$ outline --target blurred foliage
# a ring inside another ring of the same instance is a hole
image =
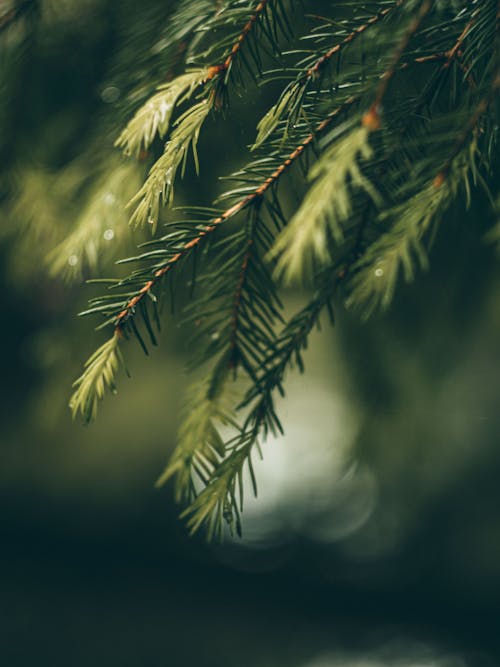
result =
[[[363,323],[336,298],[334,328],[313,333],[304,358],[308,374],[290,373],[286,399],[277,402],[288,434],[268,438],[264,460],[254,462],[260,496],[246,504],[243,540],[208,547],[201,539],[188,540],[177,518],[171,489],[152,489],[167,452],[173,451],[187,380],[182,370],[191,352],[186,333],[194,327],[165,312],[161,347],[144,362],[140,349],[130,351],[126,362],[134,381],[121,380],[120,398],[108,400],[97,423],[88,428],[73,424],[67,409],[70,379],[78,374],[81,357],[94,351],[87,324],[74,317],[100,285],[83,287],[93,255],[76,267],[65,267],[77,281],[71,285],[47,272],[47,254],[77,232],[83,218],[97,216],[108,263],[147,237],[124,230],[125,218],[109,224],[93,206],[109,204],[108,194],[126,199],[128,184],[145,176],[143,163],[117,162],[113,143],[129,118],[130,104],[139,106],[163,79],[169,26],[165,3],[50,0],[27,3],[21,17],[0,33],[0,164],[2,187],[2,329],[0,473],[2,561],[2,653],[8,665],[162,664],[235,665],[265,666],[334,667],[338,664],[442,667],[497,664],[500,653],[497,628],[500,575],[498,404],[500,274],[494,247],[481,242],[489,227],[489,204],[483,199],[468,210],[452,205],[446,216],[447,236],[438,236],[430,252],[430,267],[415,284],[398,289],[391,311]],[[235,98],[235,114],[213,121],[212,131],[200,136],[199,151],[204,174],[226,173],[239,167],[239,147],[254,140],[255,121],[275,102],[277,89],[271,84],[252,108]],[[210,202],[214,188],[213,176],[198,178],[190,167],[178,188],[179,201]],[[297,289],[284,292],[285,315],[290,316],[307,304],[309,293]],[[184,301],[188,288],[178,284],[178,301]],[[187,627],[197,641],[184,641]],[[295,207],[295,191],[284,196]]]

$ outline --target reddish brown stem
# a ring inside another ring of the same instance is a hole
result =
[[[315,62],[304,75],[304,79],[309,79],[315,76],[330,59],[336,54],[340,52],[342,48],[352,42],[363,33],[371,26],[377,23],[403,4],[405,0],[398,0],[395,4],[380,11],[358,27],[341,41],[329,50]]]
[[[447,60],[443,68],[448,68],[455,57],[458,55],[462,45],[465,38],[469,32],[475,21],[474,16],[466,25],[453,47],[447,52]]]
[[[251,16],[243,28],[236,41],[233,45],[230,52],[224,61],[217,65],[210,67],[208,71],[207,80],[213,79],[216,76],[226,72],[229,68],[237,55],[246,39],[261,15],[265,10],[270,0],[260,0]]]
[[[480,100],[458,139],[450,155],[434,179],[433,183],[436,188],[441,187],[449,174],[453,161],[464,147],[469,137],[478,125],[482,117],[486,112],[496,93],[500,88],[500,71],[493,80],[488,94]]]
[[[394,53],[390,67],[383,73],[375,99],[369,109],[364,115],[362,119],[362,124],[370,130],[378,130],[381,124],[379,112],[383,99],[387,91],[389,84],[395,73],[402,56],[412,37],[417,31],[421,23],[432,7],[432,2],[429,0],[423,0],[417,13],[410,23],[403,37]]]

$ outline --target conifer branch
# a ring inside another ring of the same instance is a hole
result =
[[[309,177],[312,184],[301,205],[286,228],[277,239],[271,251],[270,256],[278,259],[275,275],[288,285],[298,280],[303,281],[306,275],[314,274],[315,262],[326,265],[330,258],[330,234],[334,243],[340,244],[344,237],[343,225],[353,213],[351,192],[355,189],[362,190],[375,202],[381,206],[381,196],[361,171],[360,162],[370,160],[373,156],[373,150],[369,143],[369,130],[363,126],[347,132],[343,138],[333,144],[322,156],[316,165],[311,169]]]
[[[481,158],[477,140],[477,128],[500,86],[500,76],[496,73],[487,94],[479,101],[448,156],[432,180],[426,181],[425,186],[406,201],[379,216],[380,220],[395,220],[394,225],[378,239],[371,244],[366,252],[354,266],[357,270],[351,282],[351,292],[347,305],[364,308],[366,318],[378,308],[387,308],[392,301],[400,269],[407,282],[413,280],[415,273],[415,257],[423,268],[427,268],[428,260],[423,241],[427,235],[433,236],[433,228],[456,198],[462,187],[469,202],[470,198],[469,174],[475,182],[480,180],[477,163]]]
[[[278,180],[281,176],[304,152],[314,141],[318,134],[326,130],[335,119],[357,101],[357,96],[350,96],[345,102],[338,106],[323,120],[318,124],[314,131],[310,132],[307,136],[295,149],[283,163],[279,165],[275,171],[260,185],[256,192],[261,195]]]
[[[436,188],[441,186],[446,179],[449,173],[454,160],[460,154],[472,133],[475,131],[481,119],[488,109],[492,101],[500,87],[500,70],[494,77],[489,90],[487,94],[480,100],[455,143],[454,147],[446,161],[434,179],[433,183]]]
[[[254,149],[261,145],[272,133],[285,113],[290,111],[290,118],[295,118],[298,114],[293,112],[301,103],[306,93],[309,83],[316,79],[327,64],[346,47],[351,44],[371,27],[378,23],[396,9],[402,6],[406,0],[398,0],[394,4],[383,9],[358,25],[339,42],[330,48],[313,62],[305,71],[300,73],[297,78],[284,89],[277,104],[272,107],[263,117],[257,125],[258,133],[253,148]]]
[[[463,44],[465,39],[470,31],[475,22],[475,18],[479,10],[475,10],[472,15],[471,19],[469,20],[461,33],[453,46],[446,54],[446,61],[443,67],[445,68],[449,68],[453,60],[454,60],[460,56],[460,50]]]
[[[208,71],[207,78],[211,79],[217,76],[225,75],[225,73],[229,71],[233,62],[238,55],[245,41],[248,37],[252,30],[256,26],[258,21],[265,11],[272,0],[260,0],[257,4],[249,19],[238,36],[225,60],[220,64],[211,66]]]
[[[192,22],[182,36],[188,36],[185,65],[194,67],[156,91],[148,105],[138,111],[118,140],[120,147],[136,156],[149,149],[157,136],[165,141],[164,149],[133,201],[132,223],[159,222],[161,206],[172,202],[174,176],[181,175],[191,151],[197,166],[196,143],[209,112],[228,107],[233,84],[245,91],[247,75],[285,81],[277,102],[260,121],[252,160],[229,178],[232,182],[215,203],[216,208],[184,208],[187,219],[168,223],[165,234],[142,245],[138,255],[121,262],[134,262],[135,269],[113,284],[107,295],[93,299],[87,313],[102,315],[114,338],[93,356],[76,386],[73,411],[92,417],[105,390],[113,389],[119,337],[134,334],[145,349],[142,328],[155,345],[154,317],[159,327],[158,302],[162,280],[173,278],[189,259],[193,260],[192,296],[184,314],[194,333],[191,366],[204,371],[190,396],[180,428],[177,446],[158,485],[172,478],[176,499],[189,506],[183,512],[191,532],[205,526],[209,536],[221,534],[225,522],[239,534],[243,504],[243,471],[249,471],[254,494],[257,488],[252,463],[266,435],[283,431],[276,407],[289,369],[303,370],[303,355],[310,333],[326,309],[330,314],[333,294],[346,290],[349,306],[362,309],[364,315],[389,306],[400,278],[412,280],[418,268],[427,266],[427,251],[447,212],[459,196],[472,197],[472,184],[487,187],[497,133],[491,108],[500,86],[494,23],[499,4],[495,1],[439,3],[430,0],[333,3],[332,12],[317,29],[306,29],[289,51],[280,51],[281,39],[290,35],[287,13],[292,6],[276,0],[228,1],[203,3],[204,20]],[[314,287],[306,307],[286,322],[277,291],[277,275],[286,282],[299,278]],[[302,202],[292,216],[280,182],[297,165],[308,171]],[[262,64],[279,57],[279,67],[266,73]],[[315,149],[314,164],[309,167],[310,147]]]
[[[143,226],[146,222],[150,224],[154,234],[158,222],[161,204],[172,203],[174,192],[174,182],[179,168],[183,176],[190,147],[193,155],[196,171],[200,171],[197,152],[197,145],[201,128],[211,109],[210,98],[203,100],[191,107],[177,120],[170,139],[166,144],[163,154],[153,165],[143,186],[130,201],[126,207],[136,207],[130,219],[130,226],[135,227]]]
[[[308,336],[318,323],[321,314],[326,307],[333,323],[333,313],[331,302],[338,284],[343,278],[343,272],[327,270],[319,273],[316,279],[318,285],[309,303],[286,323],[276,340],[274,350],[270,351],[259,371],[258,381],[247,392],[239,407],[244,408],[254,404],[245,422],[246,427],[250,424],[265,428],[265,433],[269,432],[282,431],[281,425],[275,413],[272,398],[273,391],[277,391],[284,396],[283,381],[286,370],[296,365],[302,373],[304,366],[301,352],[307,348]],[[253,402],[259,397],[258,403]]]
[[[315,131],[310,133],[278,167],[252,192],[228,208],[220,215],[214,218],[198,232],[196,236],[185,243],[176,253],[171,256],[166,264],[156,270],[154,274],[127,303],[125,307],[116,315],[115,326],[119,327],[128,320],[139,303],[151,290],[180,260],[185,258],[188,253],[196,247],[222,223],[233,217],[265,195],[268,190],[277,183],[280,178],[313,142],[317,134],[328,128],[335,118],[357,101],[355,97],[351,97],[330,113],[327,118],[320,122]]]
[[[251,452],[258,443],[258,437],[262,430],[266,433],[271,424],[278,423],[274,408],[268,411],[263,401],[254,414],[256,420],[249,433],[248,419],[243,430],[233,424],[239,434],[217,451],[217,461],[208,457],[203,443],[214,440],[215,422],[207,417],[215,411],[213,402],[219,395],[224,367],[235,371],[241,365],[255,386],[259,384],[258,372],[266,366],[269,350],[274,349],[274,333],[262,316],[268,311],[265,318],[278,317],[278,313],[272,306],[272,295],[264,303],[251,274],[262,279],[264,268],[254,264],[260,254],[257,248],[261,198],[313,140],[315,134],[311,133],[269,177],[242,201],[253,204],[243,242],[229,236],[230,249],[228,261],[219,247],[220,281],[227,283],[228,273],[236,260],[235,286],[232,293],[228,315],[227,343],[224,338],[224,307],[216,304],[220,289],[217,279],[200,279],[202,283],[210,283],[209,292],[202,298],[217,315],[217,323],[210,319],[206,329],[218,331],[209,348],[210,356],[218,355],[218,360],[203,391],[198,397],[198,408],[189,410],[181,427],[179,444],[158,485],[175,476],[176,492],[193,496],[194,490],[193,478],[197,477],[204,487],[199,496],[193,500],[185,515],[190,515],[189,527],[194,531],[207,522],[210,532],[220,532],[221,516],[239,531],[239,515],[242,505],[242,489],[239,490],[239,511],[236,505],[234,485],[242,484],[238,481],[244,465],[251,467]],[[326,128],[340,112],[352,104],[355,99],[351,99],[318,125],[317,132]],[[198,321],[204,318],[199,306],[195,311]],[[289,362],[291,351],[282,366],[281,375]],[[233,258],[235,241],[240,253]],[[204,465],[200,468],[198,456],[203,456]],[[211,499],[209,512],[205,503],[206,498]],[[296,344],[306,344],[302,337]],[[201,357],[195,365],[206,361]],[[205,412],[201,406],[209,406]],[[240,334],[240,325],[245,329]],[[227,415],[221,422],[228,421]],[[187,454],[187,445],[191,454]]]
[[[177,502],[188,503],[196,499],[195,477],[202,484],[206,483],[211,471],[224,457],[224,443],[219,433],[219,426],[232,424],[231,407],[224,392],[227,370],[216,363],[213,373],[204,381],[193,386],[189,392],[175,450],[165,470],[156,482],[157,488],[163,485],[171,478],[175,479],[174,493]]]
[[[403,37],[394,52],[390,66],[385,71],[382,75],[375,98],[367,113],[365,113],[362,119],[362,124],[372,130],[380,128],[380,119],[379,115],[382,102],[388,90],[389,84],[397,69],[400,61],[412,37],[417,31],[426,16],[432,8],[432,4],[431,0],[423,0],[420,4],[419,10],[416,15],[411,21]]]
[[[157,93],[151,97],[145,105],[141,107],[119,136],[115,142],[115,146],[122,148],[125,154],[139,157],[142,151],[147,150],[157,135],[161,138],[166,134],[170,126],[170,121],[175,108],[191,97],[198,87],[207,80],[207,68],[193,70],[177,77],[170,82],[159,86]]]
[[[471,161],[477,158],[477,148],[474,144],[469,152],[459,153],[450,164],[450,173],[453,177],[439,183],[436,178],[428,183],[411,198],[380,216],[381,221],[395,220],[394,225],[371,245],[355,266],[357,270],[350,283],[351,292],[347,302],[348,307],[362,308],[363,314],[367,318],[378,308],[386,309],[392,301],[400,270],[407,282],[413,280],[415,275],[415,259],[424,269],[429,265],[423,240],[432,230],[457,196],[460,186],[468,187],[468,173],[476,168]]]
[[[85,364],[84,373],[72,384],[75,389],[69,404],[73,417],[80,413],[86,423],[95,419],[98,403],[104,396],[105,390],[109,389],[112,393],[116,393],[115,377],[118,370],[123,361],[119,347],[120,333],[117,329],[110,339],[94,352]]]
[[[258,370],[258,377],[246,394],[239,408],[250,408],[243,424],[225,445],[225,455],[204,482],[204,488],[180,516],[186,518],[188,527],[192,534],[205,525],[208,539],[222,536],[224,523],[240,534],[244,495],[243,488],[243,471],[246,466],[250,476],[253,493],[257,496],[257,484],[253,467],[252,454],[256,448],[260,454],[260,438],[265,439],[270,432],[276,435],[284,432],[277,414],[273,395],[277,391],[283,396],[283,382],[286,371],[296,365],[303,372],[302,351],[306,348],[309,334],[317,324],[324,307],[328,308],[332,318],[330,302],[337,283],[328,272],[321,276],[319,289],[313,296],[311,303],[293,317],[274,342],[273,348],[262,362]]]
[[[339,43],[332,47],[315,62],[300,78],[304,81],[315,78],[323,67],[336,55],[345,47],[353,42],[357,38],[365,32],[372,26],[376,24],[386,17],[396,9],[400,7],[404,4],[405,0],[398,0],[393,5],[383,9],[355,28],[352,32],[342,39]]]
[[[197,172],[199,167],[196,150],[196,146],[201,128],[211,109],[221,107],[219,84],[227,85],[227,77],[235,60],[239,55],[243,45],[253,30],[262,20],[271,4],[271,0],[260,0],[234,42],[222,63],[192,70],[159,87],[159,92],[154,95],[138,111],[117,139],[115,145],[121,147],[126,154],[140,156],[151,144],[156,136],[164,137],[169,131],[174,110],[198,91],[202,99],[182,114],[175,123],[170,138],[165,145],[164,153],[153,165],[143,186],[128,205],[136,207],[129,222],[133,227],[151,223],[153,234],[157,226],[161,205],[172,202],[176,175],[180,165],[184,174],[188,150],[191,145]]]

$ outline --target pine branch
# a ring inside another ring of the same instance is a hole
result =
[[[119,348],[120,334],[115,330],[114,336],[96,350],[86,363],[84,373],[72,384],[75,389],[69,404],[73,417],[80,413],[86,423],[95,419],[98,403],[104,396],[106,389],[116,394],[115,376],[120,366],[123,362]]]
[[[305,73],[301,78],[308,80],[315,78],[326,64],[346,46],[351,43],[357,38],[365,32],[372,26],[376,24],[386,17],[392,12],[403,5],[406,0],[398,0],[394,4],[381,10],[364,22],[359,25],[340,42],[331,48],[316,61]]]
[[[174,253],[168,257],[168,261],[155,270],[153,277],[145,282],[116,316],[114,322],[116,327],[119,327],[128,320],[139,303],[151,290],[179,261],[183,259],[222,223],[232,218],[264,196],[279,180],[312,143],[317,135],[327,129],[338,116],[355,102],[355,98],[349,98],[346,102],[331,112],[327,118],[320,122],[315,131],[310,133],[270,175],[251,192],[232,205],[221,214],[212,219]],[[168,236],[158,241],[169,241]],[[91,308],[89,312],[95,312]]]
[[[370,316],[377,308],[387,308],[393,297],[399,273],[401,268],[406,282],[413,280],[415,273],[415,257],[424,269],[428,262],[423,242],[424,236],[433,235],[432,226],[437,224],[463,188],[470,201],[469,175],[476,184],[480,179],[477,163],[480,159],[477,138],[477,128],[491,101],[500,87],[500,77],[495,75],[487,95],[480,100],[455,143],[450,153],[434,178],[426,183],[424,187],[406,201],[381,215],[380,220],[396,220],[392,228],[372,244],[357,264],[357,271],[351,282],[351,294],[348,301],[348,306],[363,307],[365,316]]]
[[[321,313],[327,307],[331,323],[334,319],[331,302],[338,284],[343,278],[343,272],[327,270],[320,273],[317,277],[318,286],[308,304],[288,321],[277,338],[274,349],[270,351],[260,368],[258,380],[247,392],[239,407],[244,408],[253,405],[245,423],[246,428],[257,426],[264,429],[264,437],[268,432],[277,433],[282,432],[282,427],[277,417],[272,398],[273,392],[278,391],[280,395],[284,396],[283,380],[287,369],[297,366],[301,373],[305,370],[301,352],[307,348],[308,336],[318,323]]]
[[[305,71],[300,72],[296,79],[284,89],[277,104],[270,109],[261,120],[257,126],[258,132],[254,145],[254,149],[262,144],[273,132],[286,112],[289,117],[287,128],[298,117],[300,108],[305,97],[309,84],[318,78],[321,72],[330,61],[370,28],[378,23],[396,9],[403,5],[404,0],[399,0],[357,25],[340,41],[306,67]]]
[[[115,146],[122,148],[125,154],[139,157],[142,151],[146,151],[157,135],[161,138],[165,136],[169,128],[172,115],[176,106],[180,105],[192,96],[199,86],[207,80],[208,74],[208,69],[196,69],[179,76],[172,81],[159,87],[159,92],[152,96],[145,105],[141,107],[116,140]]]
[[[252,3],[230,2],[207,23],[200,32],[201,36],[211,34],[219,35],[222,30],[223,34],[219,41],[212,39],[207,49],[190,56],[193,62],[212,60],[210,71],[211,77],[217,77],[225,87],[237,63],[241,81],[241,65],[255,79],[255,68],[258,75],[262,73],[262,60],[260,52],[270,49],[272,54],[276,55],[280,53],[280,37],[291,38],[292,32],[286,11],[292,8],[292,4],[281,0],[265,0]],[[236,31],[227,33],[227,27],[238,26]]]
[[[86,314],[99,314],[114,331],[113,340],[94,354],[78,383],[72,405],[89,419],[107,387],[114,388],[116,340],[133,335],[147,351],[142,329],[155,345],[160,289],[165,278],[170,281],[190,259],[193,263],[192,295],[185,318],[195,331],[191,366],[204,371],[194,390],[181,425],[177,446],[158,485],[173,477],[176,499],[189,505],[183,514],[192,532],[206,526],[209,536],[221,535],[225,522],[239,534],[244,495],[243,472],[248,469],[256,493],[253,460],[267,434],[283,432],[275,404],[290,368],[303,369],[303,353],[311,332],[337,291],[347,289],[348,304],[368,314],[391,303],[399,278],[412,280],[419,266],[426,267],[428,250],[450,207],[462,196],[469,202],[474,184],[486,188],[497,136],[492,109],[499,87],[497,1],[459,3],[460,8],[424,0],[376,3],[335,3],[333,17],[300,37],[302,47],[280,52],[282,38],[289,38],[288,9],[278,0],[219,2],[205,20],[192,25],[185,53],[186,63],[197,67],[166,84],[135,116],[117,141],[123,149],[137,156],[150,149],[157,136],[165,140],[165,147],[133,201],[132,224],[158,223],[162,206],[172,202],[174,177],[182,173],[191,150],[197,167],[196,142],[209,112],[227,107],[232,86],[246,91],[246,75],[286,81],[281,95],[259,124],[253,159],[230,178],[231,182],[212,208],[184,209],[188,219],[169,223],[163,236],[144,243],[138,256],[125,259],[136,267],[127,277],[113,282],[109,294],[93,299]],[[288,322],[284,321],[275,278],[288,282],[299,277],[316,287],[306,307]],[[295,172],[294,164],[309,173],[302,202],[293,215],[280,185],[283,175]],[[280,68],[265,72],[263,63],[280,58]]]
[[[479,10],[477,8],[472,14],[471,19],[467,23],[453,46],[446,54],[446,63],[444,64],[444,68],[449,68],[452,62],[460,56],[462,47],[465,39],[470,31],[475,22]]]
[[[330,242],[326,232],[331,232],[333,242],[338,246],[343,241],[342,222],[350,219],[353,211],[351,201],[353,188],[364,190],[380,207],[382,200],[368,180],[361,173],[356,163],[356,156],[361,153],[366,161],[375,156],[368,142],[368,134],[381,127],[379,112],[383,100],[387,93],[389,83],[400,66],[401,59],[411,39],[415,34],[433,6],[430,2],[425,1],[420,4],[418,12],[410,22],[392,57],[390,65],[382,74],[374,100],[361,119],[362,128],[354,131],[328,149],[310,173],[310,178],[313,182],[303,203],[274,246],[271,256],[278,257],[277,275],[289,283],[312,272],[311,268],[315,261],[325,264],[330,260]],[[447,53],[445,65],[459,52],[457,48],[453,53]],[[462,43],[466,34],[463,30],[458,42]],[[429,62],[429,56],[413,62]],[[432,60],[437,60],[436,54],[432,54]]]
[[[332,145],[310,172],[309,179],[313,182],[303,202],[284,231],[278,238],[271,252],[271,258],[278,258],[275,275],[287,285],[298,280],[303,281],[306,275],[312,275],[315,262],[326,264],[330,259],[330,233],[334,243],[340,244],[344,239],[343,224],[353,215],[352,191],[356,189],[364,191],[379,207],[382,203],[382,199],[374,187],[361,171],[359,162],[369,160],[375,155],[368,141],[369,133],[368,128],[360,126],[353,130],[349,130],[344,137]]]
[[[230,70],[234,60],[237,58],[244,43],[253,29],[255,29],[258,21],[265,11],[272,0],[260,0],[256,6],[250,17],[238,36],[225,60],[220,64],[209,67],[208,78],[212,78],[216,76],[224,75],[224,76],[227,81],[227,74]]]
[[[370,129],[378,129],[380,125],[379,114],[379,110],[386,94],[391,80],[393,78],[399,63],[412,37],[418,30],[422,22],[432,8],[432,2],[429,0],[423,0],[420,4],[419,11],[411,21],[403,37],[394,52],[390,66],[386,69],[381,78],[375,98],[368,112],[363,116],[362,123]]]
[[[175,450],[168,465],[156,483],[157,487],[163,486],[170,478],[175,478],[175,497],[177,502],[190,503],[197,497],[195,479],[205,484],[212,469],[217,466],[224,456],[224,443],[219,433],[220,426],[232,424],[231,406],[224,393],[227,374],[227,368],[217,364],[212,375],[207,379],[193,386],[187,400]]]
[[[143,186],[130,201],[126,207],[135,207],[129,223],[133,227],[141,227],[147,223],[151,225],[153,234],[156,230],[162,204],[171,203],[174,195],[174,182],[179,168],[183,176],[185,169],[188,155],[190,148],[193,154],[196,171],[199,172],[199,164],[197,152],[197,145],[201,128],[211,109],[209,99],[205,99],[190,108],[179,117],[175,124],[174,129],[162,155],[153,165]]]
[[[208,540],[222,537],[224,524],[228,525],[231,531],[234,525],[237,533],[241,536],[241,521],[240,516],[243,506],[243,472],[246,464],[256,493],[256,488],[251,453],[255,440],[252,436],[237,436],[233,442],[229,443],[230,454],[218,464],[206,486],[193,502],[182,512],[181,517],[187,519],[187,525],[192,535],[202,527],[206,527]]]
[[[434,182],[435,187],[440,187],[449,175],[453,162],[463,149],[472,134],[476,129],[479,123],[489,107],[496,94],[500,88],[500,71],[498,71],[494,77],[488,93],[480,100],[475,109],[458,138],[448,158],[436,176]]]
[[[239,33],[222,63],[195,69],[180,76],[160,87],[160,91],[141,107],[118,138],[115,145],[122,147],[126,154],[140,156],[151,144],[156,136],[164,137],[170,129],[173,110],[195,94],[202,100],[185,111],[177,120],[163,154],[153,165],[143,186],[128,206],[136,206],[130,221],[132,226],[142,226],[150,222],[153,234],[157,226],[161,205],[172,203],[177,172],[180,166],[183,176],[188,152],[192,147],[197,172],[199,167],[196,150],[196,146],[201,128],[210,111],[221,107],[224,93],[233,64],[241,55],[243,46],[248,40],[250,35],[262,22],[273,4],[272,0],[260,0]],[[275,8],[274,16],[279,16]],[[239,19],[241,10],[236,13]]]
[[[244,500],[243,475],[245,467],[250,475],[253,493],[257,496],[257,483],[253,467],[252,454],[256,449],[261,457],[259,441],[266,438],[269,433],[284,433],[276,411],[273,395],[276,390],[283,396],[283,380],[287,369],[296,365],[303,371],[302,350],[306,348],[309,334],[317,324],[321,313],[325,306],[330,310],[330,302],[335,285],[330,274],[324,274],[321,279],[321,286],[314,295],[310,304],[290,320],[276,340],[272,349],[260,365],[259,376],[240,404],[240,408],[251,407],[242,427],[237,429],[237,433],[225,445],[223,458],[211,468],[211,472],[204,481],[204,488],[181,515],[186,521],[191,534],[206,526],[208,539],[222,536],[224,524],[232,531],[234,526],[237,534],[241,534],[241,515]]]
[[[233,438],[221,452],[219,439],[216,459],[208,457],[205,443],[214,442],[217,419],[209,419],[209,413],[216,414],[213,403],[219,399],[220,377],[226,377],[225,372],[240,366],[247,374],[254,386],[259,382],[258,373],[266,364],[270,348],[274,349],[274,334],[271,323],[279,314],[272,304],[275,297],[267,291],[263,292],[257,283],[262,283],[266,271],[259,259],[261,245],[266,253],[271,239],[259,236],[257,229],[265,230],[260,220],[261,198],[313,141],[314,135],[310,133],[303,142],[251,193],[235,205],[251,207],[246,231],[227,237],[227,256],[220,243],[217,250],[219,266],[217,276],[202,276],[198,282],[210,285],[208,293],[202,293],[202,298],[191,305],[198,323],[207,320],[198,333],[199,348],[203,349],[202,337],[206,335],[211,339],[205,354],[194,359],[194,365],[198,367],[214,356],[218,359],[207,383],[197,398],[197,408],[190,409],[181,427],[178,445],[171,460],[158,484],[162,484],[172,477],[176,478],[176,495],[185,499],[194,497],[195,479],[204,486],[200,496],[213,493],[213,475],[218,475],[222,465],[227,469],[222,479],[218,479],[216,486],[230,496],[234,477],[240,474],[244,465],[251,465],[251,451],[258,443],[257,438],[262,426],[269,424],[264,412],[255,425],[255,437],[249,437],[246,429],[238,434],[246,443],[243,448],[238,437]],[[194,509],[201,501],[193,500],[191,507],[194,513],[190,525],[194,529],[217,516],[225,515],[225,519],[239,527],[239,514],[226,496],[198,523],[199,516]],[[349,107],[355,100],[350,100],[318,125],[317,132],[324,130],[342,110]],[[223,288],[230,282],[232,273],[237,277],[234,288],[228,291]],[[224,304],[226,290],[228,295],[229,310],[226,317]],[[204,316],[203,303],[209,304],[210,311]],[[203,457],[204,465],[200,467],[198,456]],[[227,415],[218,422],[227,423]],[[220,528],[217,522],[210,529]],[[299,346],[304,343],[297,338]]]

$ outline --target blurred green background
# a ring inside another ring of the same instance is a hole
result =
[[[337,304],[337,324],[313,335],[306,358],[307,375],[290,374],[281,412],[287,435],[264,444],[264,460],[257,467],[259,499],[249,499],[243,516],[244,538],[215,546],[187,536],[169,489],[152,488],[172,449],[185,386],[186,332],[167,315],[161,345],[147,360],[133,343],[126,350],[132,381],[122,377],[118,396],[106,399],[97,422],[87,428],[72,422],[66,405],[72,381],[99,340],[88,320],[75,318],[94,289],[83,284],[86,272],[73,284],[49,276],[44,257],[69,232],[115,154],[112,143],[130,110],[160,82],[167,58],[168,2],[46,0],[16,4],[23,10],[18,22],[0,28],[1,327],[0,538],[0,663],[8,667],[195,665],[202,667],[456,667],[499,664],[500,506],[499,391],[500,271],[493,250],[481,241],[488,222],[480,203],[470,211],[451,210],[431,255],[431,269],[412,286],[401,286],[391,312],[364,323]],[[178,193],[181,201],[209,203],[218,187],[214,174],[226,174],[249,158],[244,146],[253,138],[256,119],[274,97],[269,86],[251,108],[234,97],[234,114],[211,122],[200,142],[202,176],[188,175]],[[110,275],[112,262],[141,238],[109,238],[102,274]],[[290,292],[283,295],[291,313],[304,302],[304,294]],[[0,2],[2,16],[15,5]]]

